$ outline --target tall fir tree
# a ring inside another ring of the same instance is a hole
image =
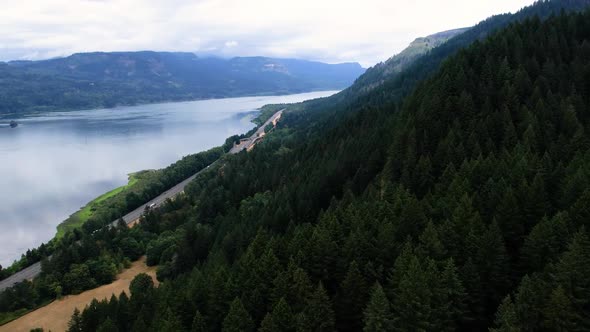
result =
[[[393,319],[389,302],[381,285],[377,282],[373,287],[367,307],[364,311],[364,325],[363,332],[393,331]]]
[[[250,332],[254,330],[254,324],[251,317],[244,307],[240,299],[236,297],[231,303],[229,311],[223,322],[222,332]]]

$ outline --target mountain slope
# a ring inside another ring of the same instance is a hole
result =
[[[443,44],[452,38],[468,30],[470,28],[460,28],[436,33],[428,36],[415,39],[409,46],[396,55],[387,60],[372,67],[355,82],[357,86],[363,86],[361,93],[365,93],[375,88],[380,85],[391,76],[399,73],[414,62],[418,58],[422,56],[432,49]]]
[[[0,74],[3,78],[0,82],[0,114],[13,113],[35,110],[74,109],[145,103],[161,101],[227,97],[251,95],[292,93],[316,90],[341,89],[351,84],[364,70],[355,62],[334,65],[302,60],[252,57],[226,59],[214,58],[200,58],[191,53],[147,52],[86,53],[75,54],[70,57],[41,61],[19,61],[0,64]]]
[[[458,51],[476,41],[484,39],[488,35],[513,23],[518,22],[537,15],[540,19],[545,19],[562,11],[573,12],[583,10],[590,5],[590,0],[540,0],[531,5],[526,7],[513,14],[503,14],[495,15],[483,21],[434,48],[422,57],[417,58],[406,66],[406,69],[399,73],[394,73],[384,78],[381,85],[367,94],[365,82],[372,84],[376,80],[371,77],[372,69],[368,69],[366,75],[361,75],[352,86],[333,96],[326,99],[321,103],[314,103],[308,108],[322,111],[344,108],[348,110],[354,110],[362,107],[368,103],[395,103],[408,94],[415,88],[417,84],[437,70],[444,60]],[[334,113],[326,114],[326,118],[332,118]]]
[[[160,262],[159,277],[167,280],[151,299],[151,315],[137,315],[134,323],[162,330],[168,323],[180,329],[198,325],[210,330],[319,330],[359,331],[368,326],[387,326],[404,331],[427,330],[481,331],[496,326],[502,330],[570,330],[588,325],[588,267],[590,244],[586,231],[587,217],[590,141],[586,129],[590,124],[588,84],[590,77],[590,13],[558,16],[543,23],[538,18],[516,24],[451,57],[430,79],[423,83],[399,106],[372,104],[347,118],[325,133],[318,133],[302,142],[297,134],[285,129],[282,136],[273,134],[253,151],[230,159],[216,173],[193,184],[186,200],[171,210],[148,216],[140,228],[164,235],[150,242],[149,256]],[[105,319],[106,304],[85,312]],[[164,254],[167,242],[177,246],[176,255]],[[282,125],[291,126],[297,118],[286,118]]]
[[[147,248],[148,261],[159,266],[158,277],[166,281],[157,290],[139,280],[130,300],[95,303],[73,321],[83,331],[93,331],[107,322],[123,330],[194,330],[329,331],[384,330],[442,330],[481,331],[494,327],[505,330],[585,330],[588,325],[588,265],[590,249],[587,233],[590,168],[589,149],[590,13],[556,16],[546,22],[534,18],[517,23],[451,56],[437,71],[426,73],[430,78],[394,91],[382,86],[354,104],[327,104],[330,99],[312,102],[308,111],[285,113],[277,129],[252,151],[226,159],[221,166],[188,186],[185,196],[147,215],[143,223],[131,230],[101,230],[77,235],[84,239],[82,247],[64,244],[56,254],[57,264],[46,264],[45,273],[30,289],[47,291],[66,274],[69,280],[83,280],[84,259],[101,257],[101,248],[118,248],[128,236]],[[408,90],[408,98],[391,101],[398,92]],[[0,298],[0,303],[15,303],[19,296],[12,293],[13,298]],[[324,115],[340,114],[327,126]]]

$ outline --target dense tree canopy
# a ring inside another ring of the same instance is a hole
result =
[[[311,116],[321,118],[322,105],[313,103],[304,111],[286,113],[277,131],[251,152],[227,159],[214,173],[193,183],[182,200],[146,218],[139,228],[158,235],[147,246],[175,247],[172,254],[153,249],[148,258],[159,262],[159,276],[164,282],[151,296],[153,315],[134,318],[154,330],[170,321],[183,329],[287,331],[369,331],[512,330],[588,330],[590,322],[588,270],[590,257],[587,219],[590,143],[587,133],[590,123],[590,14],[561,14],[543,21],[535,17],[513,25],[457,53],[400,104],[368,104],[332,125],[317,122],[307,130]],[[327,129],[320,133],[312,131],[322,126]]]
[[[105,229],[72,239],[46,266],[38,284],[49,286],[67,277],[66,294],[90,287],[88,283],[108,282],[110,270],[145,249],[148,263],[158,265],[159,288],[154,288],[143,275],[133,281],[131,294],[91,303],[83,312],[72,316],[71,331],[109,329],[140,331],[484,331],[586,330],[590,328],[590,242],[588,232],[590,188],[590,12],[549,15],[559,4],[581,6],[585,1],[541,2],[526,11],[544,14],[511,24],[462,50],[457,49],[445,62],[436,49],[423,58],[431,69],[410,80],[414,67],[366,95],[341,102],[345,94],[288,108],[275,130],[250,152],[227,157],[189,185],[184,195],[145,216],[137,227]],[[23,297],[28,300],[56,293],[55,288],[32,287],[25,283],[0,296],[0,307]],[[512,21],[503,15],[495,20]]]

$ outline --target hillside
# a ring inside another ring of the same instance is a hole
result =
[[[186,195],[149,214],[134,229],[87,229],[58,244],[54,260],[45,263],[43,276],[0,297],[0,310],[15,309],[31,304],[34,294],[52,296],[56,284],[71,287],[65,291],[85,289],[91,271],[102,271],[100,263],[145,249],[148,265],[158,265],[158,278],[163,281],[159,288],[131,298],[128,303],[99,304],[72,320],[72,331],[118,330],[195,331],[585,331],[590,327],[588,208],[590,201],[590,12],[570,13],[585,6],[589,1],[542,1],[514,15],[496,16],[437,47],[362,97],[346,91],[338,96],[297,105],[284,113],[276,129],[250,152],[228,157],[185,189]]]
[[[68,57],[41,61],[17,61],[0,64],[0,114],[18,114],[39,110],[56,110],[92,108],[176,100],[183,100],[269,94],[283,94],[319,90],[342,89],[351,84],[364,71],[357,63],[332,64],[292,59],[276,59],[260,57],[248,57],[227,59],[215,58],[201,58],[191,53],[147,52],[86,53],[75,54]]]
[[[366,73],[360,77],[355,85],[363,85],[362,93],[368,92],[383,84],[385,80],[389,78],[393,75],[398,74],[413,63],[418,58],[424,55],[434,48],[438,47],[446,42],[450,39],[468,30],[468,28],[460,28],[437,33],[424,37],[420,37],[416,39],[406,48],[386,61],[378,64],[368,69]]]
[[[458,51],[476,41],[481,41],[490,34],[511,24],[535,16],[544,19],[561,12],[581,11],[590,5],[590,0],[539,0],[532,5],[528,6],[513,14],[504,14],[494,15],[461,33],[451,38],[437,47],[432,48],[429,52],[407,63],[404,71],[397,73],[393,73],[383,79],[378,89],[369,94],[365,93],[367,86],[373,86],[381,80],[380,70],[368,69],[366,73],[358,78],[353,85],[322,103],[320,109],[331,110],[343,108],[348,109],[357,109],[368,103],[378,103],[382,104],[395,103],[411,92],[414,87],[434,72],[444,60]],[[309,108],[315,108],[314,104]]]
[[[153,319],[138,315],[134,324],[148,325],[157,330],[203,326],[208,330],[280,331],[311,330],[368,331],[391,330],[443,330],[480,331],[496,327],[502,330],[568,330],[588,323],[588,267],[590,244],[585,228],[588,187],[588,98],[590,18],[590,14],[553,17],[543,24],[538,18],[514,25],[452,57],[439,71],[410,95],[400,107],[371,104],[324,134],[316,133],[297,145],[299,135],[275,136],[252,152],[227,161],[216,175],[195,183],[182,207],[173,210],[174,218],[167,212],[148,217],[140,228],[165,235],[151,242],[155,250],[147,254],[160,264],[158,276],[167,281],[153,299]],[[176,256],[161,254],[166,242],[177,245]],[[283,121],[284,128],[296,126],[296,112]],[[98,309],[87,314],[100,315]]]

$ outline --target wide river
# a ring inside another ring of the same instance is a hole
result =
[[[16,128],[0,128],[0,264],[7,266],[29,248],[33,248],[51,239],[55,234],[57,225],[92,199],[107,191],[127,183],[129,173],[141,170],[165,167],[185,155],[202,151],[223,144],[226,138],[232,135],[244,133],[255,126],[250,121],[258,108],[266,104],[291,103],[331,95],[336,91],[325,91],[291,95],[234,98],[157,104],[107,109],[44,113],[17,119],[20,125]]]

